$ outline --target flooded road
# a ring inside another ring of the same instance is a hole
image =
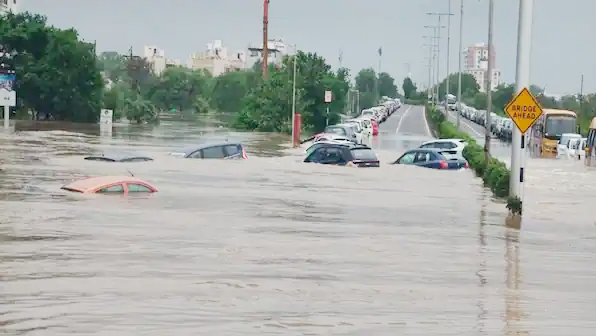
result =
[[[526,215],[521,232],[505,227],[504,205],[491,199],[491,195],[469,171],[450,172],[382,164],[381,169],[352,169],[302,163],[302,149],[286,150],[283,137],[235,133],[171,123],[147,131],[130,128],[115,129],[113,135],[93,136],[63,131],[0,133],[0,330],[6,334],[47,335],[457,335],[588,335],[596,325],[592,312],[596,307],[596,294],[590,289],[596,275],[593,265],[596,254],[594,221],[586,206],[593,201],[594,173],[572,163],[536,166],[526,182]],[[61,185],[81,176],[125,174],[129,171],[156,184],[160,191],[154,195],[128,198],[72,195],[58,190]],[[249,161],[214,161],[186,160],[167,156],[168,152],[194,142],[241,139],[248,145]],[[401,110],[382,126],[380,136],[372,141],[383,163],[396,159],[404,147],[413,147],[427,138],[416,130],[404,135],[395,126],[403,114],[403,125],[414,124],[418,114]],[[82,154],[107,149],[136,151],[156,158],[148,163],[115,164],[83,161]]]

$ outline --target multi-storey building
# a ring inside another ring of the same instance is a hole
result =
[[[479,85],[482,92],[486,92],[489,78],[488,69],[488,59],[491,58],[493,66],[496,62],[496,54],[493,47],[493,53],[489,57],[488,45],[483,43],[478,43],[467,48],[465,58],[465,72],[472,75],[476,80]],[[491,91],[501,84],[501,74],[499,70],[493,67],[491,75]]]
[[[0,14],[2,14],[11,11],[15,13],[18,12],[18,4],[21,0],[0,0]]]
[[[210,72],[215,77],[227,72],[241,70],[246,68],[246,54],[244,51],[240,51],[228,54],[228,49],[224,46],[221,40],[216,40],[213,42],[207,44],[207,50],[190,55],[188,63],[188,67],[192,69],[204,69]]]

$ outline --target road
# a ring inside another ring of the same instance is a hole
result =
[[[468,134],[475,139],[479,144],[484,145],[485,130],[482,126],[475,123],[463,117],[460,117],[460,130]],[[511,154],[511,143],[503,141],[498,138],[493,137],[491,140],[491,146],[490,146],[492,155],[502,160],[509,165]],[[449,121],[455,124],[457,123],[457,112],[452,111],[448,111],[447,114]]]

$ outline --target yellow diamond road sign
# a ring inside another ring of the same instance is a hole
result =
[[[522,134],[525,134],[526,132],[542,114],[543,111],[531,93],[525,88],[506,106],[505,111],[515,124]]]

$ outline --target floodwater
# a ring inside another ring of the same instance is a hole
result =
[[[531,160],[526,187],[525,218],[520,231],[506,227],[504,205],[494,200],[473,174],[467,171],[450,172],[384,164],[380,169],[354,169],[301,163],[301,151],[284,148],[283,137],[236,133],[172,123],[149,130],[123,127],[115,129],[111,135],[90,135],[63,131],[0,133],[0,333],[27,335],[315,335],[589,335],[595,328],[596,293],[591,289],[596,277],[596,233],[589,204],[594,204],[594,173],[575,162]],[[129,174],[154,182],[161,192],[141,197],[80,196],[60,191],[59,186],[78,177],[104,174]],[[249,146],[249,161],[200,161],[168,157],[167,152],[190,143],[227,139],[241,139]],[[155,161],[147,163],[115,164],[83,161],[82,154],[107,149],[134,151],[153,156]],[[401,149],[423,140],[409,137],[402,141],[391,129],[373,140],[383,163],[396,159]]]

